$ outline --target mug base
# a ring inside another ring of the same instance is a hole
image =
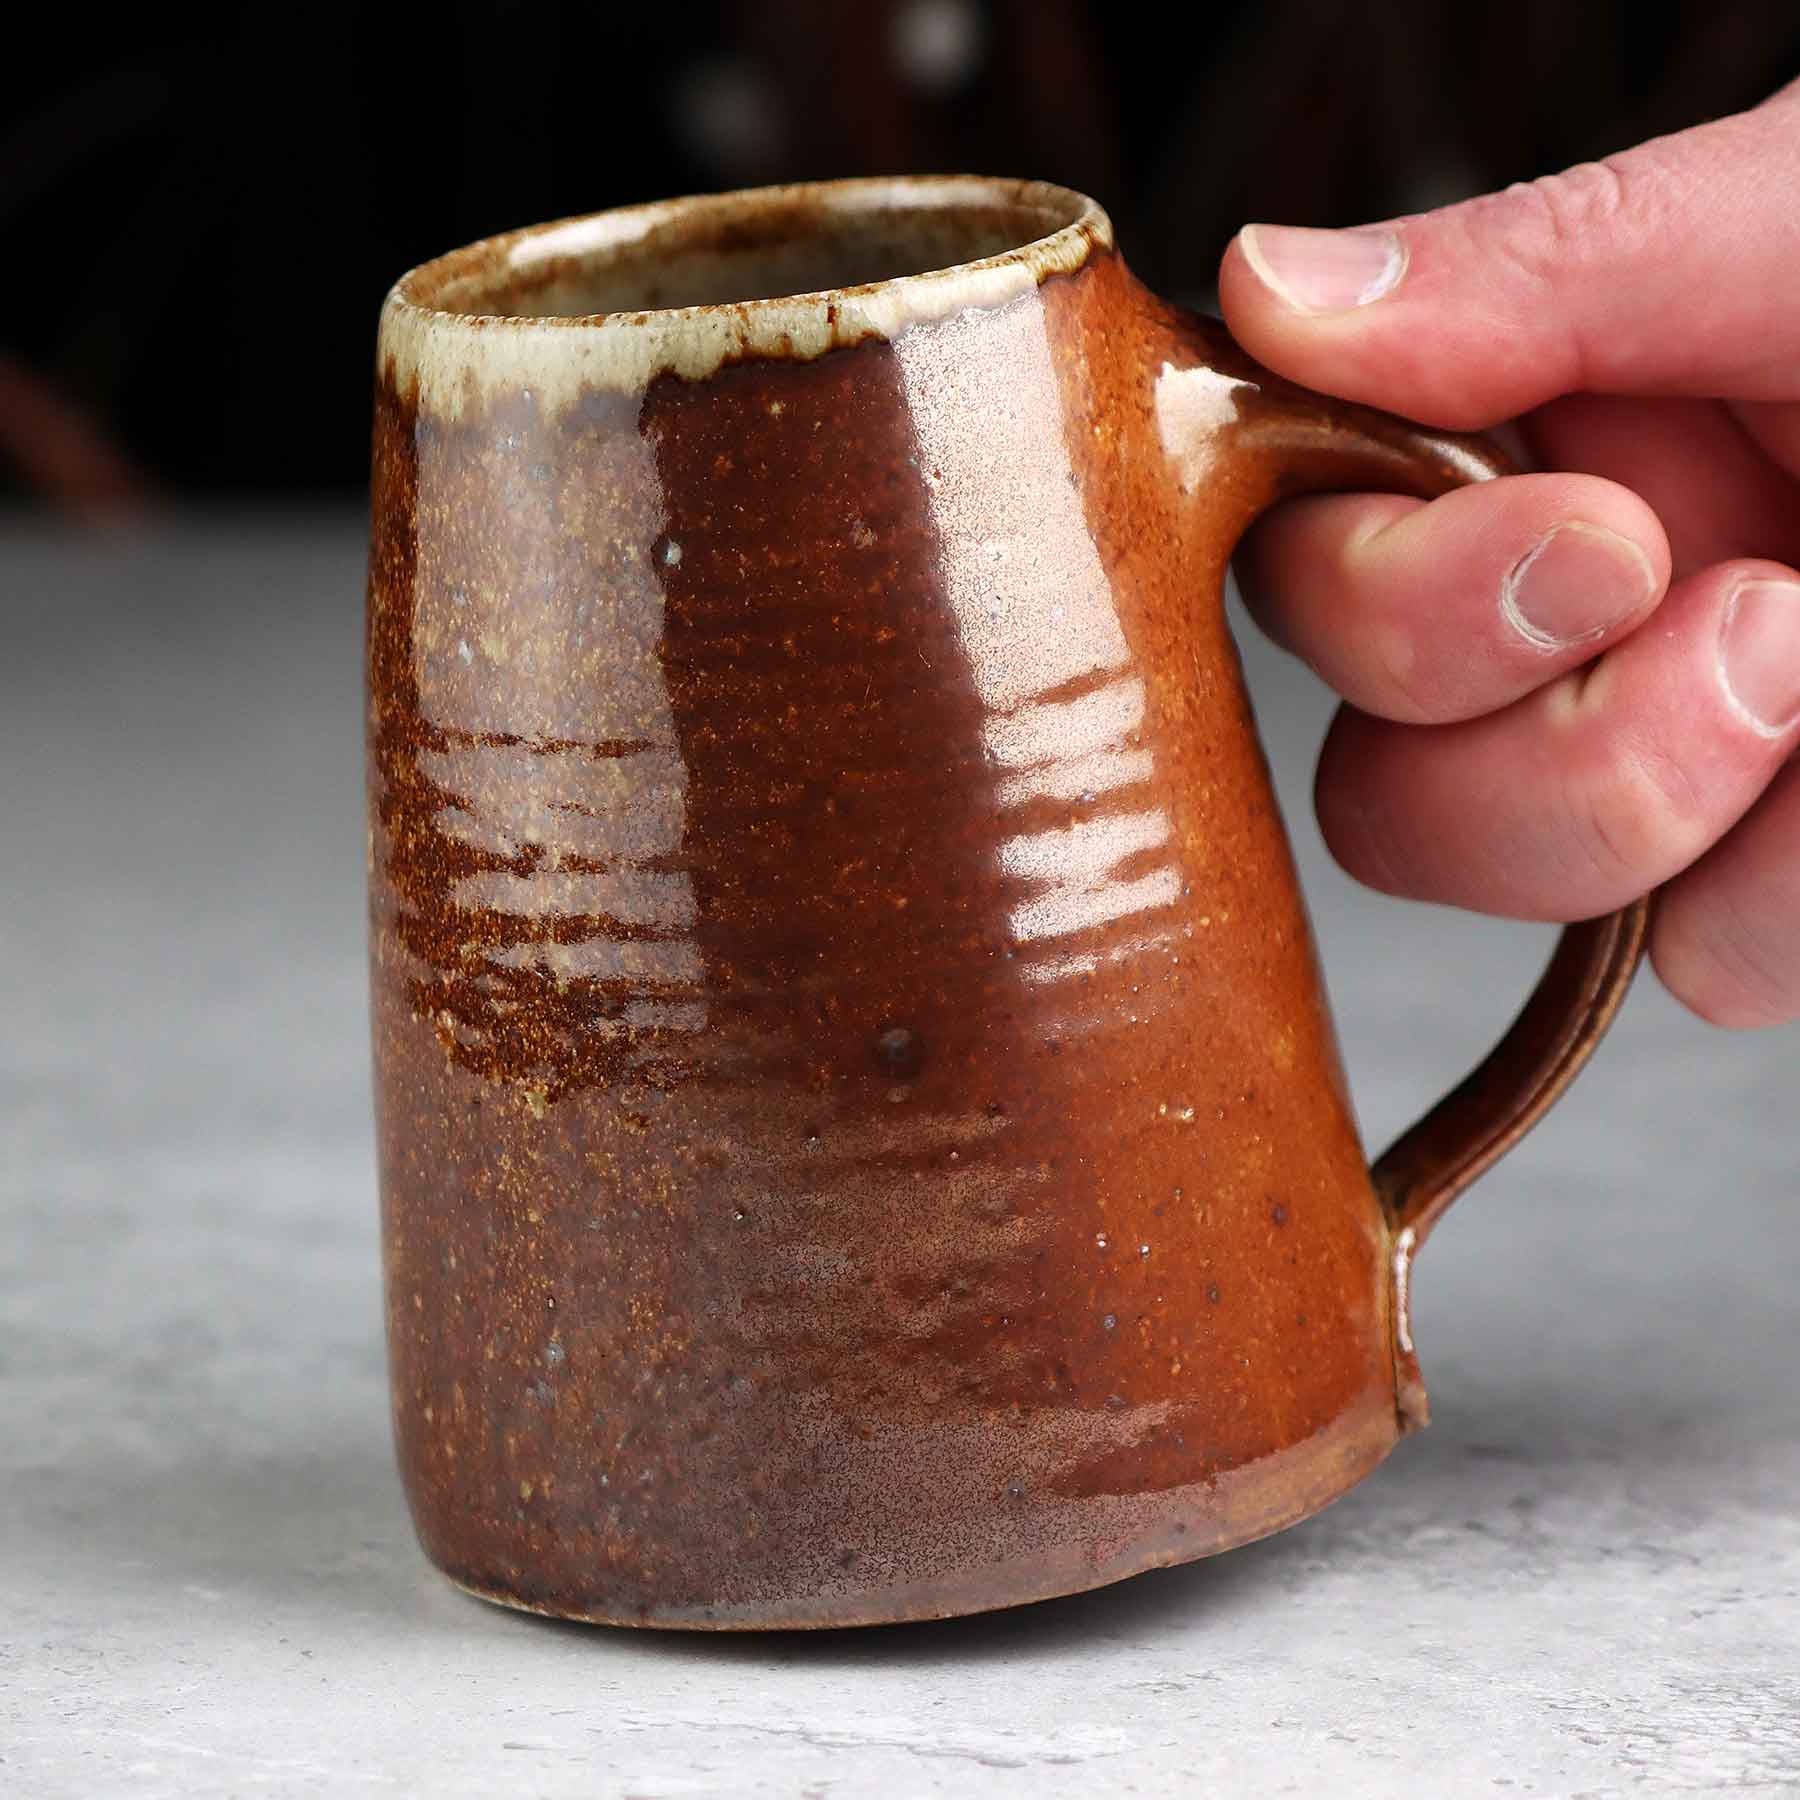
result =
[[[736,1632],[818,1630],[918,1623],[981,1614],[1080,1594],[1162,1569],[1197,1561],[1255,1542],[1322,1512],[1358,1484],[1384,1460],[1398,1438],[1390,1433],[1379,1441],[1337,1446],[1326,1467],[1315,1466],[1315,1481],[1284,1486],[1265,1510],[1236,1507],[1172,1518],[1098,1560],[1087,1545],[1071,1544],[1054,1556],[1041,1553],[1012,1562],[959,1570],[941,1578],[876,1589],[710,1606],[693,1604],[617,1609],[582,1598],[530,1597],[469,1573],[438,1567],[450,1584],[469,1596],[510,1610],[563,1621],[634,1629]]]

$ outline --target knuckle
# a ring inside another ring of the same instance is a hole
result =
[[[1577,847],[1591,875],[1622,900],[1635,898],[1689,863],[1709,845],[1712,833],[1703,796],[1677,759],[1642,745],[1623,750],[1602,778],[1578,787],[1570,813]]]
[[[1562,316],[1556,302],[1572,272],[1591,266],[1600,257],[1610,263],[1626,259],[1653,234],[1661,208],[1655,197],[1661,185],[1654,161],[1641,152],[1583,163],[1466,203],[1466,228],[1481,258],[1499,265],[1504,287],[1517,293],[1522,310],[1544,309],[1534,315],[1540,334]],[[1580,386],[1592,357],[1575,316],[1563,322],[1569,385]]]
[[[1581,164],[1528,182],[1516,183],[1492,198],[1488,233],[1491,250],[1511,261],[1520,273],[1544,283],[1573,262],[1588,260],[1599,245],[1610,253],[1639,234],[1646,209],[1641,202],[1642,179],[1623,158]]]
[[[1377,620],[1366,631],[1364,650],[1370,665],[1369,693],[1360,697],[1371,709],[1392,720],[1412,724],[1439,723],[1454,715],[1453,698],[1438,690],[1438,674],[1431,659],[1422,655],[1414,631],[1406,624],[1384,626]]]

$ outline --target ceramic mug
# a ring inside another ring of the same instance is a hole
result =
[[[1350,1113],[1303,907],[1219,598],[1233,544],[1265,505],[1318,488],[1439,493],[1498,470],[1484,446],[1315,396],[1256,367],[1216,324],[1158,301],[1126,271],[1099,206],[1042,183],[931,177],[818,184],[641,206],[496,237],[410,272],[380,319],[368,629],[374,1045],[394,1416],[405,1486],[425,1550],[452,1581],[493,1601],[576,1619],[683,1627],[825,1626],[959,1614],[1073,1591],[1254,1539],[1317,1511],[1368,1472],[1426,1412],[1406,1316],[1411,1256],[1445,1205],[1561,1094],[1612,1017],[1641,952],[1644,907],[1568,929],[1540,986],[1494,1055],[1369,1170]]]

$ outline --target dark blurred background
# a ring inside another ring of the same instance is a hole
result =
[[[1223,244],[1243,219],[1348,224],[1520,179],[1751,103],[1800,71],[1800,6],[1793,0],[1517,0],[1497,7],[1430,0],[1267,0],[1168,7],[1073,0],[693,0],[653,7],[468,0],[427,10],[321,0],[311,8],[131,9],[100,23],[81,9],[33,14],[50,39],[30,56],[14,51],[0,128],[0,229],[12,275],[0,305],[0,494],[94,515],[181,498],[351,493],[364,481],[371,346],[379,298],[401,269],[459,243],[522,223],[682,192],[841,174],[952,169],[1046,177],[1092,192],[1111,208],[1133,266],[1168,293],[1204,300]]]

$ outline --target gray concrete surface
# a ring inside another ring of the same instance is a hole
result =
[[[1416,1323],[1439,1422],[1327,1515],[1257,1548],[1085,1597],[978,1620],[860,1634],[722,1640],[618,1634],[507,1615],[449,1590],[415,1549],[390,1461],[383,1382],[363,1015],[358,676],[359,520],[195,521],[152,538],[82,541],[15,524],[0,533],[0,1795],[868,1796],[1793,1794],[1800,1791],[1800,1137],[1795,1034],[1732,1039],[1688,1021],[1647,982],[1575,1098],[1458,1209],[1421,1259]],[[1368,1135],[1381,1139],[1471,1059],[1524,991],[1546,934],[1397,906],[1354,891],[1323,859],[1303,806],[1325,702],[1303,675],[1255,645],[1249,659],[1304,860]]]

